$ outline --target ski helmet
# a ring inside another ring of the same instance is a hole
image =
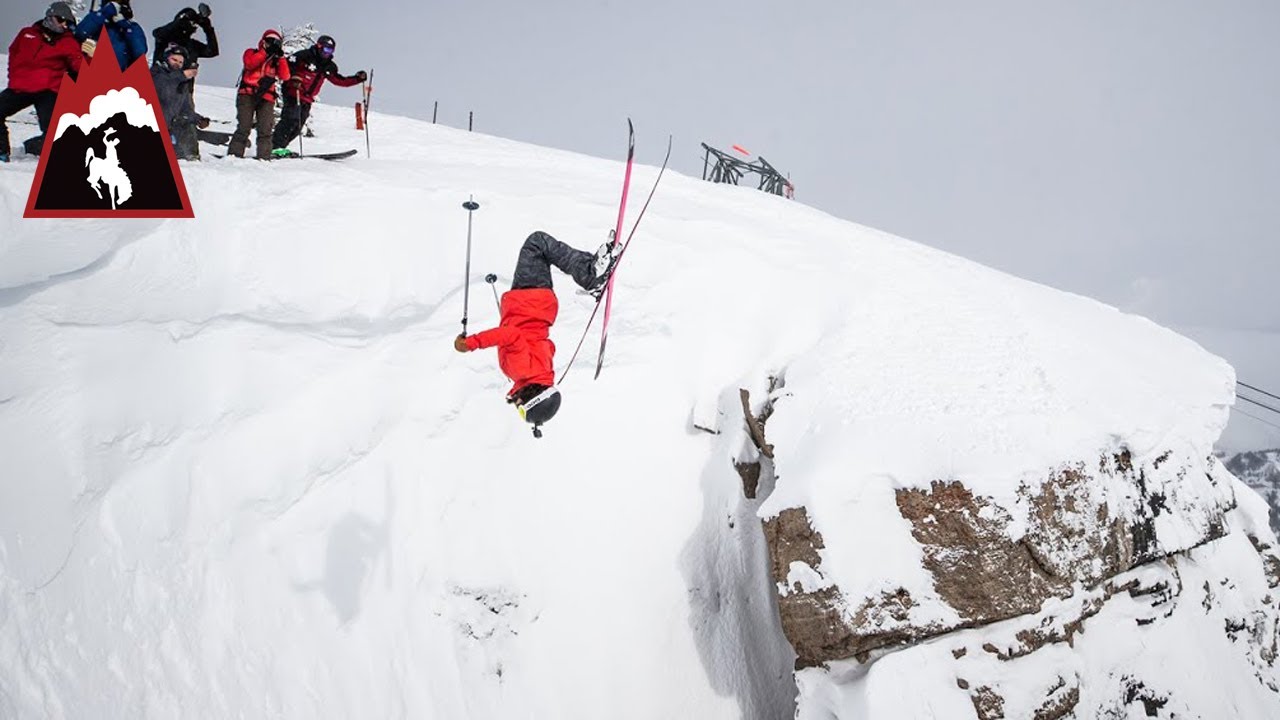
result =
[[[316,50],[326,57],[332,57],[336,44],[335,40],[330,36],[326,35],[322,35],[317,38],[315,45]]]
[[[524,393],[527,399],[517,401],[517,408],[524,420],[537,427],[552,419],[556,414],[561,404],[561,396],[559,390],[554,386],[530,385],[525,390],[532,390]]]
[[[44,25],[51,31],[59,34],[76,25],[76,19],[73,10],[67,2],[58,1],[52,3],[46,11]]]
[[[199,15],[193,8],[187,7],[184,8],[175,15],[175,21],[190,25],[194,25]]]

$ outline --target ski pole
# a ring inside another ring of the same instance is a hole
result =
[[[473,212],[480,207],[470,196],[468,201],[463,203],[463,207],[468,211],[468,218],[467,241],[466,260],[464,280],[464,311],[462,319],[462,334],[466,336],[466,329],[468,318],[470,269],[472,225]]]
[[[496,282],[497,278],[496,274],[490,273],[485,276],[485,281],[491,286],[496,306],[500,316],[501,314],[501,309],[500,304],[494,283]]]
[[[372,90],[373,68],[371,67],[366,80],[362,87],[363,100],[364,127],[366,138],[366,151],[367,157],[371,157],[369,134],[369,122],[370,120],[368,111],[370,102],[370,97]]]

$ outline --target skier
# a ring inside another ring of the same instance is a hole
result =
[[[535,426],[535,435],[541,436],[537,428],[555,415],[561,404],[560,392],[555,386],[554,356],[555,346],[547,335],[558,314],[558,300],[553,289],[550,269],[552,265],[569,275],[580,286],[597,298],[603,290],[617,258],[613,244],[607,241],[594,254],[573,248],[542,231],[534,231],[525,241],[519,253],[511,288],[500,299],[500,326],[468,336],[461,334],[455,338],[454,347],[459,353],[497,346],[500,369],[514,384],[507,394],[507,402],[515,405],[523,418]]]
[[[199,11],[188,7],[183,9],[176,14],[173,21],[154,29],[152,34],[156,42],[156,48],[153,62],[159,64],[166,63],[165,50],[171,42],[183,46],[187,53],[188,62],[197,64],[200,58],[213,58],[219,55],[218,39],[212,24],[208,6],[201,2]],[[194,39],[194,34],[197,29],[203,30],[204,42]]]
[[[291,78],[284,86],[284,94],[280,120],[273,134],[273,154],[277,156],[289,156],[288,146],[299,134],[326,79],[341,87],[350,87],[364,82],[367,78],[366,72],[362,70],[351,76],[342,76],[332,58],[336,43],[331,36],[321,35],[313,46],[299,52],[290,59]]]
[[[237,117],[237,127],[231,139],[228,150],[229,155],[244,157],[250,131],[257,127],[256,154],[257,159],[270,159],[272,147],[272,133],[275,121],[274,112],[276,81],[288,81],[291,76],[288,64],[284,57],[283,36],[276,29],[268,29],[263,34],[257,47],[246,49],[243,55],[243,67],[236,101]]]
[[[138,58],[145,57],[147,52],[147,43],[144,32],[140,25],[133,20],[133,11],[129,0],[112,0],[102,5],[100,9],[86,15],[75,28],[75,37],[80,42],[85,55],[92,58],[96,49],[96,44],[103,27],[107,27],[107,33],[122,71],[127,69]]]
[[[162,112],[169,131],[178,159],[200,160],[196,129],[208,126],[209,120],[196,114],[190,88],[199,70],[189,63],[186,47],[172,42],[166,49],[165,62],[152,65],[151,73]]]
[[[42,139],[50,124],[62,78],[68,71],[74,77],[81,67],[82,55],[71,31],[77,22],[68,2],[53,2],[46,11],[44,19],[22,29],[8,48],[8,86],[0,94],[0,162],[9,162],[11,149],[5,119],[34,104]]]

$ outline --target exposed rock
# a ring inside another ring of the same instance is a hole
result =
[[[997,651],[1004,657],[1030,652],[1048,642],[1069,642],[1083,620],[1098,611],[1111,593],[1134,588],[1102,586],[1107,580],[1130,569],[1224,536],[1223,514],[1233,505],[1232,495],[1215,479],[1215,459],[1188,458],[1165,452],[1144,463],[1136,462],[1127,448],[1101,455],[1095,463],[1074,462],[1053,469],[1039,483],[1023,483],[1014,507],[1002,507],[992,498],[976,496],[959,481],[934,481],[929,488],[897,489],[896,504],[922,554],[922,564],[933,576],[933,588],[960,621],[911,624],[909,610],[917,602],[905,588],[853,599],[826,582],[810,587],[788,582],[792,562],[802,562],[820,577],[821,538],[803,508],[789,508],[765,523],[780,600],[783,628],[798,654],[800,667],[847,658],[866,660],[870,651],[1037,612],[1049,598],[1068,598],[1080,588],[1099,588],[1074,621],[1027,631],[1017,647]],[[1143,588],[1143,592],[1169,594],[1169,587]]]
[[[998,694],[991,688],[986,685],[975,689],[970,695],[974,707],[979,720],[994,720],[1004,718],[1004,698]]]

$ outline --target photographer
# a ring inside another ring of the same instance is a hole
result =
[[[211,10],[207,4],[200,2],[198,9],[184,8],[176,14],[173,21],[151,31],[157,45],[152,61],[157,64],[164,64],[166,60],[165,52],[171,43],[184,47],[189,62],[198,63],[199,59],[217,57],[219,53],[217,37],[211,21]],[[205,40],[201,42],[193,37],[197,29],[202,30]]]
[[[171,43],[163,52],[164,62],[153,63],[151,73],[161,110],[164,116],[177,157],[186,160],[200,160],[196,128],[208,126],[208,120],[196,114],[190,88],[198,73],[197,68],[190,64],[186,49],[179,44]]]
[[[281,32],[271,28],[263,34],[257,47],[245,50],[243,57],[243,69],[236,100],[237,126],[229,145],[228,154],[243,158],[247,147],[250,131],[257,128],[256,157],[260,159],[271,159],[272,135],[275,122],[274,112],[276,83],[289,80],[291,76],[288,63],[285,59]]]

